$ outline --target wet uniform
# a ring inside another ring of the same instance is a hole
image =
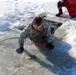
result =
[[[31,40],[32,41],[33,41],[35,45],[40,47],[47,42],[50,43],[54,40],[54,39],[52,35],[54,34],[51,34],[51,28],[45,20],[43,20],[42,23],[43,25],[41,29],[39,30],[35,30],[37,29],[33,28],[33,25],[30,25],[24,29],[24,30],[20,36],[19,41],[20,46],[22,46],[23,48],[24,44],[24,40],[26,40],[26,38],[30,38]]]

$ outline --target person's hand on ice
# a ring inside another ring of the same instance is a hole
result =
[[[50,50],[54,48],[54,45],[51,43],[47,43],[46,48],[48,48]]]
[[[21,53],[25,50],[24,49],[23,47],[19,47],[16,51],[17,53]]]

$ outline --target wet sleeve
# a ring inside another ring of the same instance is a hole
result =
[[[25,29],[21,34],[19,40],[19,44],[22,48],[24,45],[24,40],[26,40],[26,39],[29,35],[29,29]]]
[[[50,27],[48,27],[47,36],[47,42],[50,43],[54,41],[54,35],[52,34],[51,33]]]

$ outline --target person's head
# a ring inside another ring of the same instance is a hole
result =
[[[40,17],[35,17],[34,21],[33,22],[33,26],[36,30],[40,30],[42,27],[42,18]]]
[[[33,22],[34,25],[40,26],[42,23],[42,18],[40,17],[35,17],[34,21]]]

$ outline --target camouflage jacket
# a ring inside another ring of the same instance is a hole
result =
[[[47,23],[44,19],[43,21],[43,29],[42,29],[39,31],[35,29],[34,29],[32,25],[30,25],[24,29],[20,36],[19,41],[19,45],[23,47],[24,45],[24,39],[26,42],[26,38],[30,38],[31,40],[31,41],[35,42],[42,43],[48,42],[49,43],[53,41],[54,40],[53,35],[52,33],[51,35],[51,27],[49,26],[52,26],[48,24],[50,23]],[[55,29],[55,28],[54,27],[54,29]]]

